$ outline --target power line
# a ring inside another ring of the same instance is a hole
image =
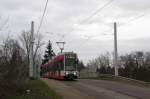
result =
[[[128,24],[141,18],[149,14],[150,14],[150,11],[146,12],[133,18],[129,20],[126,24],[122,25],[123,26]]]
[[[84,23],[90,19],[98,13],[111,4],[114,0],[111,0],[109,1],[103,5],[103,6],[99,8],[91,15],[84,20],[80,22],[79,23],[79,24],[83,24]],[[75,30],[73,29],[71,29],[69,33],[70,34]],[[69,34],[67,33],[65,34],[63,35],[65,36]]]
[[[128,24],[141,18],[145,16],[150,14],[150,11],[143,13],[137,16],[136,16],[133,18],[129,20],[125,23],[122,25],[118,26],[118,28],[124,26]],[[108,32],[112,30],[113,29],[110,29],[106,31],[102,31],[104,32]],[[108,35],[113,35],[113,33],[111,34],[105,34]]]
[[[106,7],[110,5],[114,0],[111,0],[109,1],[103,5],[103,6],[99,8],[91,15],[84,20],[80,22],[82,23],[79,24],[85,23],[83,22],[87,21],[97,14],[101,11]]]
[[[81,24],[89,20],[90,19],[105,8],[106,7],[110,4],[115,0],[112,0],[103,5],[102,7],[97,10],[94,13],[88,17],[86,19],[80,22],[79,24]],[[120,26],[117,27],[120,27],[129,24],[129,23],[137,20],[143,17],[150,14],[150,11],[140,14],[141,15],[136,16],[128,21],[127,21],[128,22]],[[87,37],[87,40],[86,41],[90,40],[91,38],[94,38],[92,36],[86,36]],[[113,35],[113,33],[110,34],[103,33],[103,35]],[[102,32],[108,32],[111,31],[112,29],[110,29],[106,31],[106,30]],[[74,31],[74,29],[71,30],[70,33]],[[96,37],[95,35],[94,37]],[[97,35],[98,36],[98,35]]]
[[[80,24],[81,24],[87,21],[97,14],[98,13],[111,4],[114,0],[111,0],[109,1],[103,5],[103,6],[99,8],[91,15],[84,20],[79,23]],[[71,29],[69,32],[70,35],[74,30],[75,29]],[[62,37],[64,37],[69,34],[67,33],[62,35],[64,36]],[[49,0],[47,0],[47,1],[48,1]],[[43,13],[43,15],[44,15],[44,14]],[[38,30],[38,32],[39,32],[39,31]]]
[[[44,10],[40,23],[38,27],[37,34],[38,34],[42,25],[45,13],[47,8],[48,2],[48,0],[47,0],[45,5]]]

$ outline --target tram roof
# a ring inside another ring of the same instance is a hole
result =
[[[73,52],[61,52],[63,53],[59,53],[56,55],[60,55],[71,54],[76,54]]]
[[[76,54],[73,52],[61,52],[63,53],[58,53],[57,55],[52,58],[53,59],[48,62],[51,62],[53,60],[54,61],[59,60],[63,60],[64,59],[63,55],[68,54]]]
[[[61,52],[63,53],[59,53],[55,56],[51,58],[53,59],[50,60],[41,67],[45,67],[49,64],[53,63],[54,61],[63,60],[64,59],[63,55],[68,54],[77,54],[73,52]]]

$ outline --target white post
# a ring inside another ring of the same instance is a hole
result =
[[[114,24],[114,62],[115,72],[115,76],[118,76],[118,59],[117,46],[117,25],[115,21]]]
[[[31,32],[30,43],[30,47],[29,60],[30,58],[29,63],[29,76],[30,78],[34,78],[35,74],[34,76],[34,72],[33,59],[33,42],[34,44],[33,40],[34,28],[34,22],[32,20],[31,25]]]

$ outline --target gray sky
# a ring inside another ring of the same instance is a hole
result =
[[[115,20],[118,24],[118,50],[120,54],[128,53],[132,51],[150,51],[150,45],[149,47],[150,37],[150,18],[149,20],[150,14],[150,0],[114,0],[110,5],[106,7],[98,13],[88,20],[84,21],[98,9],[108,2],[110,0],[49,0],[48,6],[40,32],[43,34],[44,38],[43,40],[46,42],[50,39],[52,41],[55,51],[58,52],[59,50],[55,42],[58,41],[65,41],[66,43],[65,47],[65,51],[73,51],[78,53],[80,59],[86,62],[90,59],[95,57],[105,52],[113,52],[113,23]],[[20,34],[22,30],[30,30],[30,23],[32,20],[35,21],[35,30],[37,30],[42,14],[45,4],[46,0],[0,0],[0,27],[6,19],[10,19],[8,23],[0,32],[0,39],[5,38],[9,32],[14,39]],[[139,17],[143,15],[143,17]],[[61,35],[65,35],[64,37]]]

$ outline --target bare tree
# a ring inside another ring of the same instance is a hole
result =
[[[30,46],[31,46],[30,41],[30,34],[31,36],[30,32],[27,32],[23,31],[20,37],[20,39],[24,49],[25,49],[25,51],[27,59],[27,63],[29,64],[29,60]]]
[[[38,53],[39,50],[44,43],[42,41],[42,35],[40,34],[35,35],[33,36],[34,40],[33,45],[33,59],[34,67],[33,65],[34,71],[35,73],[37,68],[36,66],[38,65],[36,64],[34,63],[38,62],[35,60],[39,59],[36,57],[39,57],[40,53]],[[29,60],[30,62],[29,57],[30,52],[31,40],[31,32],[29,32],[23,31],[20,37],[21,42],[23,46],[26,51],[25,50],[27,59],[28,66],[29,64]],[[41,64],[37,64],[39,65]]]
[[[24,56],[24,51],[20,46],[17,40],[12,39],[8,38],[6,39],[8,40],[5,40],[4,44],[1,50],[1,54],[0,57],[1,55],[0,59],[1,59],[0,63],[1,67],[4,67],[5,68],[4,72],[9,73],[13,73],[11,72],[15,69],[17,69],[21,68],[21,64],[20,66],[18,65],[19,67],[14,68],[12,65],[13,63],[17,64],[15,65],[16,67],[18,63],[19,65],[20,63],[22,64],[24,60],[25,54]],[[21,69],[19,72],[23,72]],[[11,75],[8,74],[9,78]],[[17,74],[19,73],[17,72],[16,72]],[[18,77],[17,79],[19,79]]]
[[[5,41],[4,39],[3,45],[0,49],[0,81],[1,81],[0,85],[0,89],[1,93],[0,94],[0,98],[2,98],[2,96],[8,96],[9,94],[13,94],[13,92],[15,92],[17,88],[20,85],[24,82],[27,81],[28,77],[28,68],[25,61],[25,55],[24,51],[20,46],[17,40],[13,39],[12,39],[8,37]]]
[[[87,65],[88,65],[89,68],[92,68],[90,69],[96,71],[96,69],[98,69],[102,67],[106,68],[104,67],[108,68],[106,67],[110,66],[110,54],[108,53],[104,53],[106,54],[102,54],[100,55],[96,58],[89,61]]]
[[[97,60],[98,67],[103,67],[101,66],[108,67],[110,64],[110,54],[108,53],[104,54],[103,54],[99,56],[96,60]]]
[[[26,54],[29,60],[30,47],[31,45],[30,41],[31,43],[31,33],[29,32],[23,31],[20,37],[21,42],[23,46],[26,51]],[[40,34],[36,35],[34,35],[33,39],[34,37],[34,42],[32,43],[34,43],[33,47],[34,53],[33,55],[34,59],[36,58],[38,51],[44,43],[42,41],[42,35]]]
[[[40,34],[36,35],[35,36],[34,48],[34,52],[33,57],[35,61],[36,57],[40,54],[38,53],[39,49],[45,44],[42,42],[42,37],[44,37]]]

